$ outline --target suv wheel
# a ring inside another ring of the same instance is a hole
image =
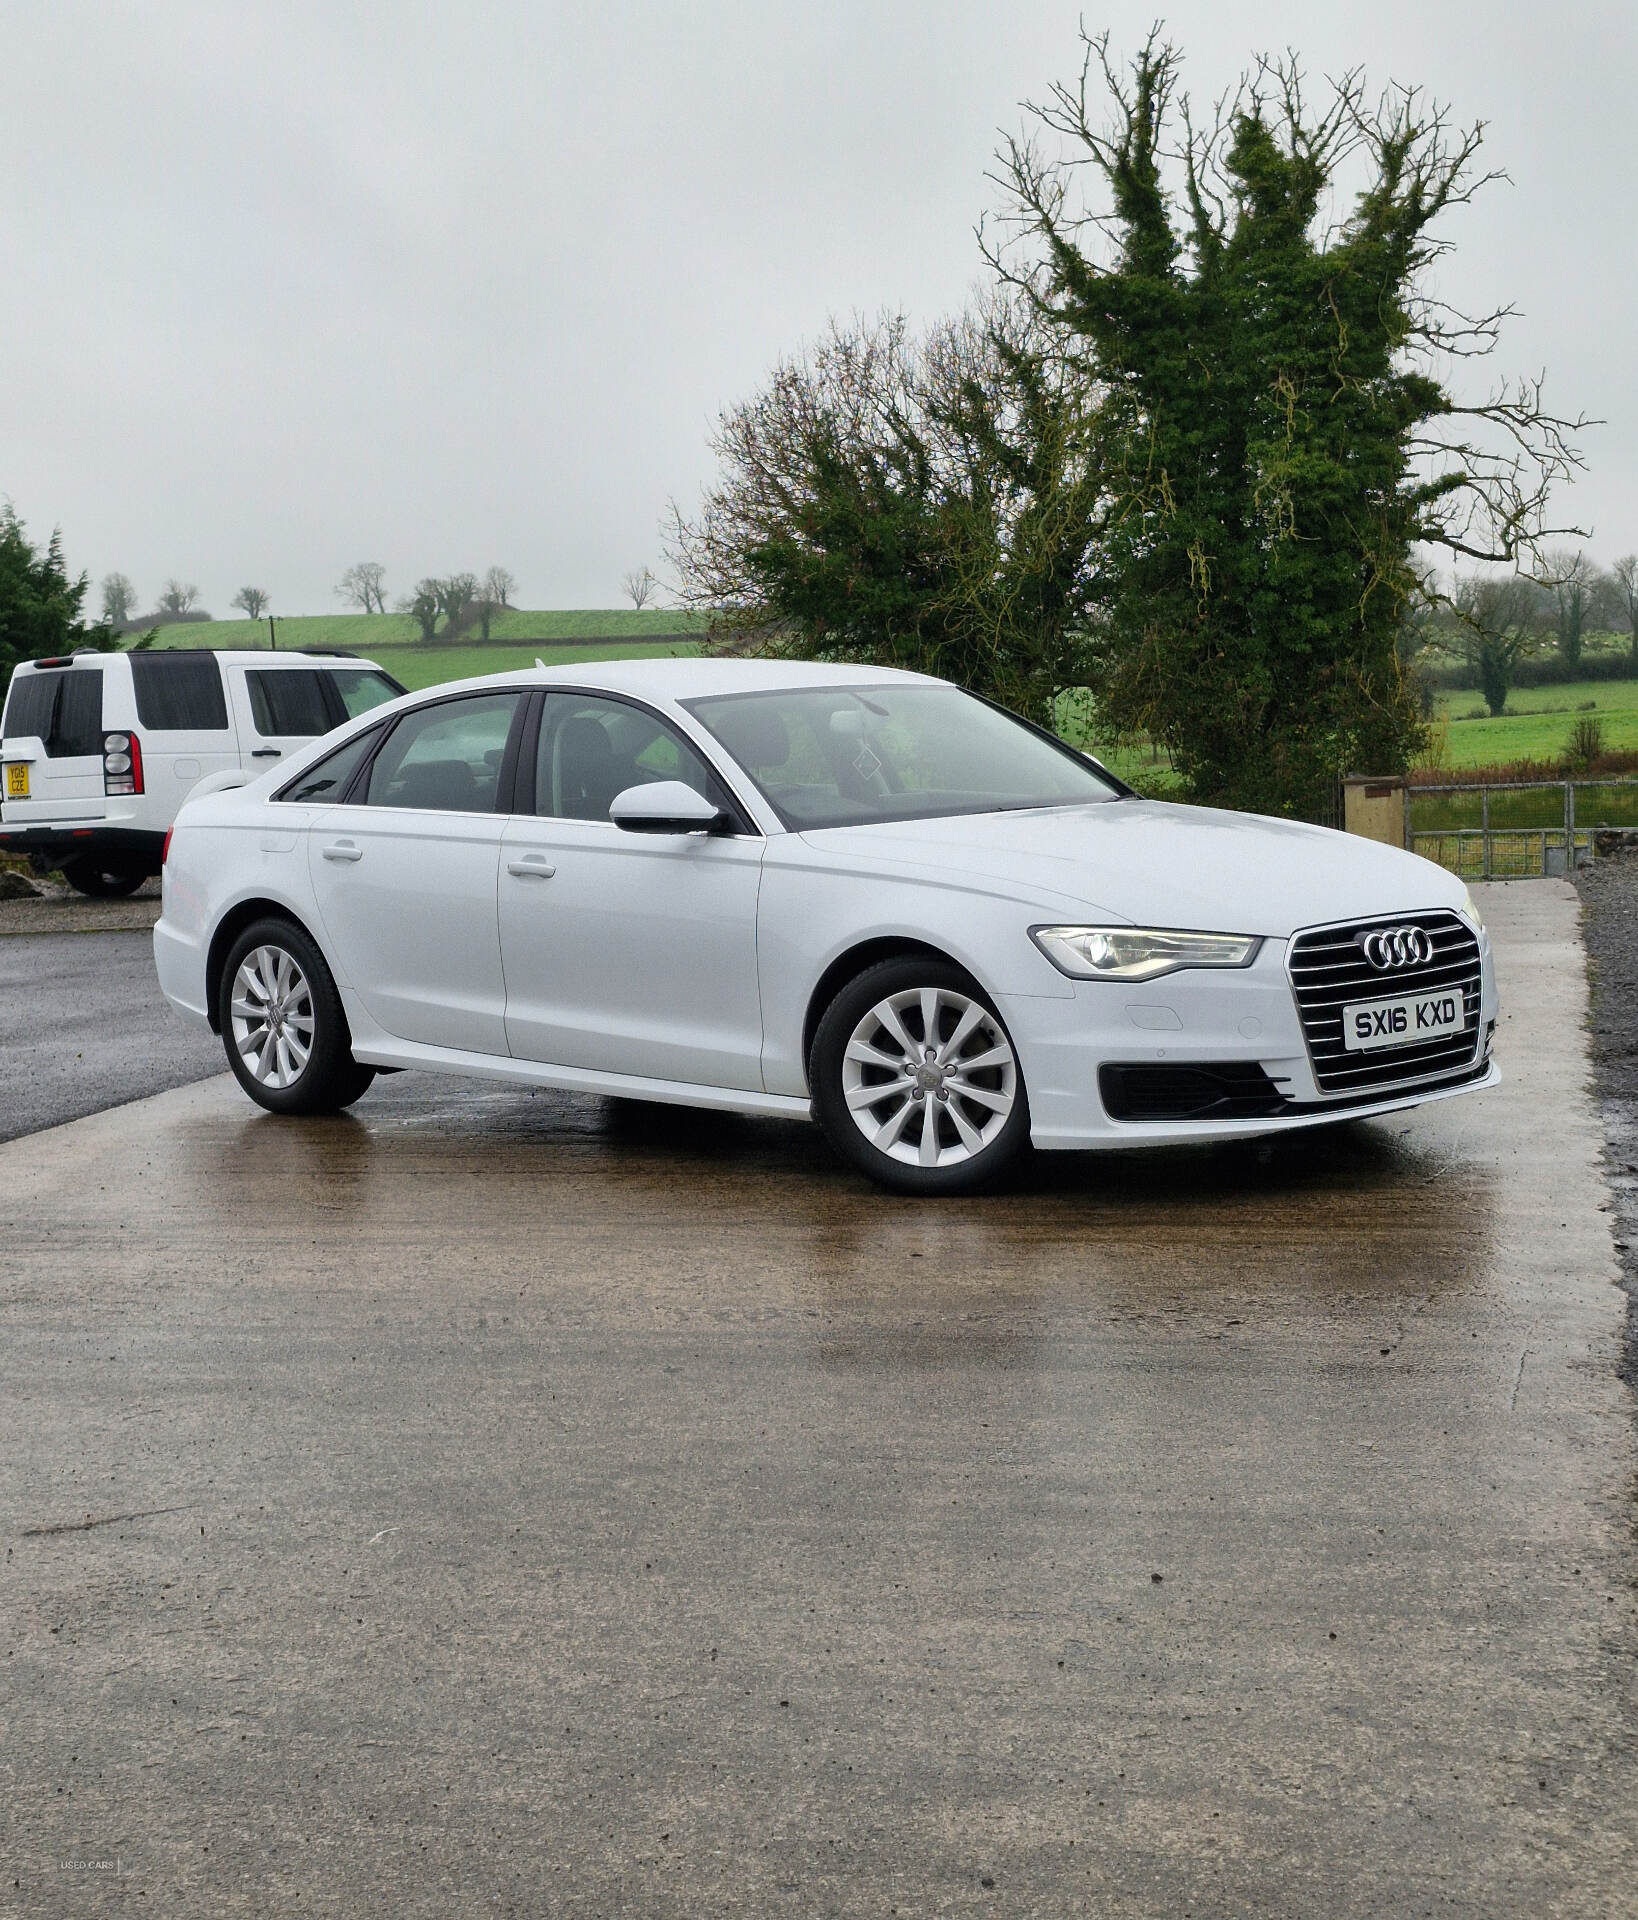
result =
[[[145,871],[117,866],[106,866],[93,858],[67,862],[62,869],[65,878],[76,890],[90,897],[111,898],[128,896],[138,890],[149,876]]]
[[[877,1183],[908,1194],[943,1195],[970,1192],[994,1181],[1028,1148],[1028,1100],[1015,1050],[996,1009],[972,979],[948,961],[907,958],[874,965],[841,990],[821,1018],[809,1063],[816,1116],[834,1146]]]
[[[304,932],[288,920],[266,919],[247,927],[230,949],[220,981],[219,1023],[231,1069],[248,1095],[269,1111],[284,1114],[334,1113],[356,1101],[374,1080],[376,1070],[353,1060],[346,1020],[332,976],[318,948]]]

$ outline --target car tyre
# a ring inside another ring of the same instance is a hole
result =
[[[233,943],[222,971],[218,1001],[219,1023],[230,1067],[247,1095],[270,1112],[288,1115],[334,1113],[354,1103],[371,1085],[376,1069],[354,1060],[344,1011],[331,973],[315,942],[292,921],[271,917],[251,924]]]
[[[87,858],[66,863],[62,869],[64,877],[72,887],[88,897],[101,898],[119,898],[132,894],[142,886],[149,876],[145,870],[105,865],[94,859]]]
[[[902,1193],[930,1196],[969,1193],[992,1185],[1017,1164],[1029,1145],[1029,1111],[1024,1079],[1013,1043],[993,1002],[965,972],[948,961],[910,956],[872,965],[840,990],[819,1021],[810,1056],[809,1073],[815,1116],[838,1152],[878,1184]]]

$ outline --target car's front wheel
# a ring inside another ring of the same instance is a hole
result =
[[[880,963],[858,976],[838,993],[819,1023],[810,1058],[810,1083],[817,1117],[836,1149],[878,1183],[909,1194],[944,1195],[971,1191],[994,1182],[1028,1148],[1029,1120],[1026,1091],[1015,1049],[998,1012],[974,982],[950,962],[912,957]]]
[[[231,948],[222,972],[219,1003],[220,1025],[230,1067],[249,1096],[270,1111],[282,1114],[335,1113],[358,1099],[372,1083],[376,1070],[353,1060],[346,1019],[332,976],[318,948],[300,928],[286,920],[266,919],[248,926]]]

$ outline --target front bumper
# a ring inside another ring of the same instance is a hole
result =
[[[1185,970],[1142,985],[1076,980],[1072,1001],[1004,995],[996,1001],[1016,1045],[1029,1093],[1033,1144],[1044,1149],[1121,1148],[1247,1138],[1397,1110],[1495,1085],[1500,1077],[1488,1058],[1488,1044],[1497,1016],[1497,994],[1488,942],[1480,937],[1481,977],[1477,1052],[1450,1073],[1419,1085],[1381,1087],[1364,1096],[1329,1094],[1319,1086],[1286,965],[1287,940],[1268,939],[1252,966],[1239,970]],[[1195,1118],[1115,1118],[1099,1089],[1104,1069],[1219,1069],[1230,1087],[1254,1084],[1267,1090],[1264,1098]]]
[[[165,835],[161,832],[129,828],[64,823],[48,825],[0,825],[0,853],[26,856],[38,870],[49,871],[68,861],[95,858],[114,866],[144,869],[155,876],[161,871]]]

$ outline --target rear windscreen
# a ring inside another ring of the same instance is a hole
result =
[[[16,738],[34,735],[49,740],[55,710],[57,691],[63,675],[55,672],[19,673],[13,676],[6,706],[3,730],[7,737]]]
[[[226,731],[229,723],[219,664],[210,655],[170,656],[160,652],[134,651],[130,655],[138,717],[143,727],[161,731]]]
[[[102,754],[102,672],[100,668],[52,670],[14,675],[2,728],[8,737],[39,736],[50,758],[82,757]]]

